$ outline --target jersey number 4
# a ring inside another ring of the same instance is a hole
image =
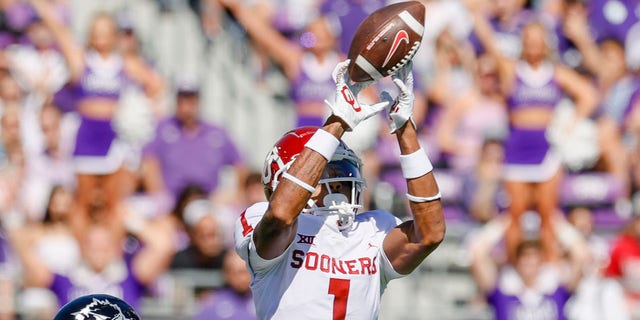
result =
[[[329,294],[334,295],[333,310],[333,320],[344,320],[346,315],[347,302],[349,293],[350,281],[349,279],[343,279],[331,278],[330,280],[328,292]]]

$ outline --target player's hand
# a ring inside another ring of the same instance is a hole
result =
[[[325,99],[325,103],[331,108],[333,114],[338,117],[349,127],[346,131],[351,131],[361,122],[375,115],[387,107],[389,101],[384,101],[371,105],[362,104],[358,102],[357,97],[360,91],[365,88],[373,82],[364,82],[351,84],[347,71],[350,60],[346,60],[337,64],[332,74],[336,87],[336,92],[333,104]]]
[[[409,120],[415,128],[412,117],[414,105],[414,97],[413,90],[414,82],[412,72],[412,62],[410,61],[405,65],[392,77],[394,83],[398,88],[400,92],[397,98],[393,99],[388,92],[384,91],[381,94],[381,99],[389,102],[387,111],[388,115],[389,125],[391,129],[391,133],[395,133],[397,129],[402,128]]]

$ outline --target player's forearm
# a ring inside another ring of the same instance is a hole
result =
[[[432,201],[418,202],[414,201],[410,201],[410,206],[412,214],[414,218],[414,226],[413,231],[409,236],[409,242],[416,243],[426,246],[429,252],[436,248],[443,239],[446,227],[440,199],[435,199]],[[418,177],[407,179],[408,194],[413,196],[427,198],[439,195],[439,189],[432,171]],[[408,155],[417,152],[423,152],[417,138],[417,133],[414,127],[409,124],[398,130],[397,137],[402,155]]]

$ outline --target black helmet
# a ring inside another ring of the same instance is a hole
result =
[[[55,316],[54,320],[139,320],[141,319],[135,310],[127,303],[121,299],[107,294],[92,294],[79,297],[73,300],[62,307]]]

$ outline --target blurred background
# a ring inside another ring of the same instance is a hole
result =
[[[332,98],[335,89],[330,75],[336,63],[344,59],[357,25],[370,13],[395,0],[0,0],[0,319],[50,319],[60,305],[79,295],[97,291],[125,298],[147,319],[253,319],[248,272],[233,250],[233,222],[248,205],[264,200],[261,171],[265,156],[282,133],[298,125],[321,125],[329,110],[322,101]],[[390,283],[383,296],[380,319],[640,319],[640,137],[640,2],[633,0],[420,0],[427,6],[425,36],[414,61],[416,103],[414,116],[423,146],[434,165],[447,221],[446,239],[413,274]],[[366,208],[386,209],[401,219],[410,218],[395,140],[383,115],[369,120],[343,138],[364,160],[367,185]],[[569,294],[550,314],[539,302],[548,292],[538,283],[554,283],[543,267],[534,270],[535,289],[518,291],[528,266],[541,263],[525,259],[511,247],[513,234],[518,239],[541,239],[544,261],[559,267],[558,282]],[[506,291],[507,271],[516,269],[522,280],[511,286],[525,307],[521,313],[498,314],[494,288]],[[381,91],[395,89],[389,79],[383,79],[361,95],[362,101],[375,101]]]

